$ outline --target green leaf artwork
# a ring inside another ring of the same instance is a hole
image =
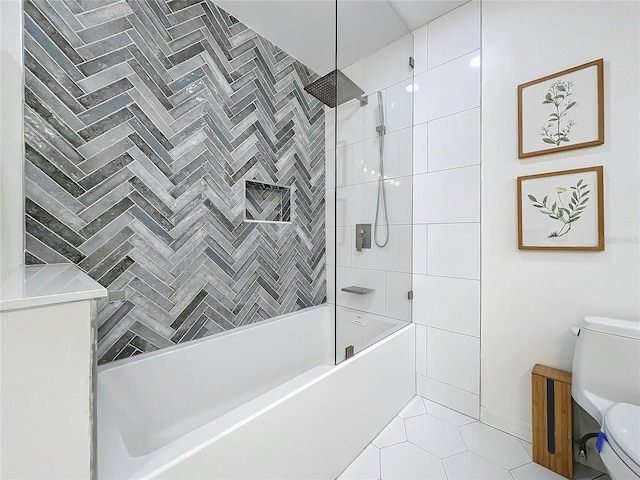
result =
[[[554,110],[549,116],[547,121],[547,125],[542,128],[541,136],[544,143],[559,146],[564,143],[570,142],[569,134],[576,122],[572,120],[567,120],[568,111],[578,103],[573,100],[571,91],[573,87],[573,82],[559,80],[551,84],[542,103],[551,105]]]
[[[588,185],[582,179],[577,182],[576,186],[568,188],[560,186],[555,189],[559,201],[553,203],[549,208],[548,203],[548,196],[546,196],[540,201],[533,195],[527,195],[533,207],[537,209],[543,214],[554,220],[561,222],[562,226],[559,230],[553,231],[548,235],[548,238],[561,237],[569,233],[574,222],[578,221],[587,206],[590,191]],[[563,195],[567,192],[570,198],[566,204]]]

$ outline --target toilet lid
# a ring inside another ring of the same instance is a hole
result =
[[[628,466],[637,471],[640,465],[640,406],[623,403],[616,403],[606,411],[604,421],[604,430],[612,447],[625,462],[629,461],[635,463]]]

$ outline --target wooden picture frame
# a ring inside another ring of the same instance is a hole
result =
[[[523,158],[603,144],[604,140],[604,127],[603,58],[537,79],[518,86],[518,158]]]
[[[590,167],[518,177],[517,182],[518,206],[518,248],[522,250],[571,250],[600,251],[604,250],[604,208],[603,185],[603,166]]]

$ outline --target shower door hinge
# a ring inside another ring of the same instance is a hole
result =
[[[413,300],[413,291],[409,291],[407,295],[408,300]]]
[[[413,56],[409,56],[409,66],[412,68],[414,68],[415,64],[415,61]]]

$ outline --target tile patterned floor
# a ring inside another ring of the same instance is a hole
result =
[[[406,480],[414,479],[457,480],[561,480],[565,478],[531,461],[531,444],[417,395],[400,412],[342,474],[338,480]],[[575,480],[610,480],[608,476],[580,465],[575,471]]]

